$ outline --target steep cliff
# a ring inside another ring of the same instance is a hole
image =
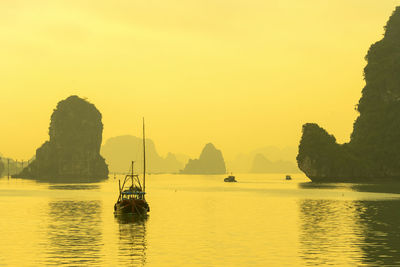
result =
[[[102,140],[102,135],[103,127],[101,114],[94,105],[83,99],[76,96],[71,96],[66,99],[59,102],[51,117],[49,132],[49,141],[46,141],[36,152],[36,159],[31,162],[20,174],[15,175],[16,177],[42,179],[53,180],[62,179],[66,181],[70,179],[76,181],[80,179],[83,181],[103,179],[108,177],[108,168],[103,157],[100,154],[100,147]]]
[[[366,57],[368,63],[364,70],[364,76],[366,84],[362,91],[362,95],[357,106],[359,115],[354,124],[354,129],[349,143],[343,144],[337,144],[336,139],[316,124],[305,124],[297,158],[299,168],[313,181],[361,182],[366,181],[400,180],[400,125],[400,7],[396,7],[385,28],[384,38],[371,46]]]
[[[187,174],[222,174],[226,173],[226,169],[224,159],[221,151],[215,148],[214,144],[208,143],[204,148],[201,153],[199,159],[189,160],[185,167],[180,173]]]

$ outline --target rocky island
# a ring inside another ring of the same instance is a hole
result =
[[[101,148],[101,154],[106,157],[110,172],[126,172],[130,162],[135,160],[135,170],[140,173],[143,171],[143,143],[142,138],[129,135],[126,135],[109,138]],[[157,151],[153,140],[146,138],[146,157],[149,163],[147,168],[147,172],[152,173],[177,173],[184,167],[184,163],[179,161],[173,153],[169,153],[164,157],[160,156]]]
[[[297,160],[299,168],[313,181],[324,182],[365,182],[400,181],[400,67],[400,7],[397,7],[386,24],[384,38],[371,46],[366,57],[367,65],[364,70],[364,76],[366,84],[362,91],[362,95],[356,108],[360,116],[356,119],[350,142],[343,144],[337,144],[335,137],[316,124],[310,123],[303,125],[303,134],[300,142]]]
[[[298,170],[294,162],[280,160],[276,161],[271,161],[262,154],[261,153],[257,153],[254,157],[250,171],[252,173],[285,173],[289,172],[290,173],[294,173],[298,172]]]
[[[183,170],[180,172],[183,174],[226,174],[226,169],[224,159],[221,151],[215,148],[215,147],[212,143],[208,143],[203,149],[200,155],[199,159],[190,159]]]
[[[104,159],[100,154],[100,148],[102,141],[102,133],[103,129],[102,116],[95,105],[77,96],[71,96],[66,99],[59,102],[51,117],[49,132],[49,140],[36,150],[36,156],[34,160],[18,174],[15,177],[49,181],[78,182],[89,182],[102,180],[108,177],[108,167]]]

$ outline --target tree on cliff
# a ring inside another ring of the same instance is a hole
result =
[[[102,135],[103,125],[101,121],[101,114],[94,105],[83,99],[76,96],[71,96],[66,99],[59,102],[51,117],[49,132],[50,139],[43,144],[36,152],[36,159],[30,164],[17,176],[25,178],[35,178],[39,179],[48,178],[54,179],[59,178],[75,178],[96,179],[108,177],[108,168],[103,157],[100,154],[100,147],[102,140]]]
[[[366,57],[368,63],[364,70],[364,77],[366,84],[362,91],[362,95],[357,106],[359,115],[354,124],[354,129],[349,143],[341,145],[337,144],[335,138],[315,124],[304,124],[303,129],[303,134],[299,147],[299,152],[297,159],[299,167],[309,177],[313,180],[354,181],[374,180],[378,178],[387,179],[400,178],[400,119],[400,7],[396,7],[385,28],[384,38],[371,46]]]
[[[222,174],[226,173],[226,169],[225,164],[221,150],[216,149],[212,143],[208,143],[204,148],[201,153],[199,159],[190,159],[181,173],[186,174]]]

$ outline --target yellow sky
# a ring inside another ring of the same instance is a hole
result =
[[[340,142],[348,140],[356,114],[354,107],[360,96],[363,85],[362,70],[365,65],[364,57],[370,45],[382,37],[384,25],[400,0],[262,0],[168,0],[60,1],[2,0],[0,4],[0,104],[1,110],[0,153],[18,159],[29,159],[47,138],[50,115],[58,102],[72,94],[88,98],[103,114],[104,131],[103,139],[124,134],[140,135],[140,117],[146,116],[148,136],[154,140],[160,153],[174,152],[197,156],[206,142],[213,142],[230,159],[238,153],[269,145],[283,146],[297,146],[301,133],[301,125],[306,122],[316,122],[335,135]]]

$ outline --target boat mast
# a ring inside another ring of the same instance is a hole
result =
[[[145,183],[146,167],[146,161],[145,144],[145,129],[144,116],[143,119],[143,192],[145,192]]]
[[[134,182],[134,180],[133,182],[134,172],[133,170],[134,166],[134,161],[132,161],[131,165],[132,163],[131,170],[132,168],[131,172],[131,176],[132,186]]]

